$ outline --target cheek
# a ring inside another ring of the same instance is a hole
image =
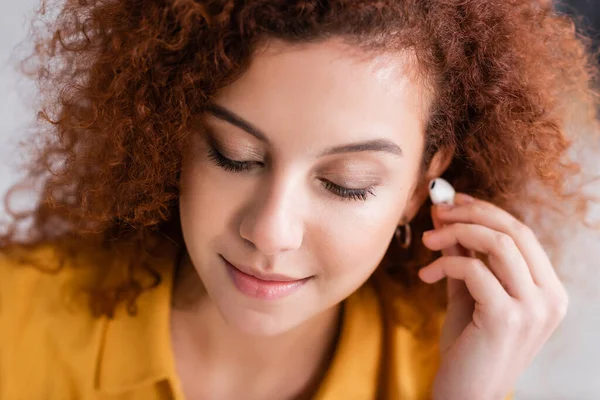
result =
[[[193,241],[195,247],[201,242],[206,242],[225,230],[229,222],[239,196],[231,195],[236,185],[227,185],[227,181],[214,176],[218,172],[202,159],[202,154],[191,157],[184,161],[181,174],[180,212],[181,224],[187,245],[191,246]]]
[[[338,214],[332,218],[336,221],[327,221],[320,231],[322,236],[318,242],[320,258],[319,265],[324,266],[323,275],[328,286],[335,286],[334,291],[339,296],[344,297],[360,286],[376,269],[386,252],[394,232],[399,215],[398,206],[386,206],[378,203],[372,207],[366,207],[362,212],[345,215]],[[332,225],[337,228],[331,230]]]

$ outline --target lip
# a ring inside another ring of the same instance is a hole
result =
[[[290,295],[302,287],[310,278],[297,279],[277,274],[259,274],[253,271],[249,274],[248,268],[235,266],[221,256],[230,277],[238,290],[247,296],[263,300],[276,300]]]

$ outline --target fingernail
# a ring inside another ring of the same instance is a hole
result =
[[[454,207],[454,205],[445,203],[442,203],[437,205],[438,209],[444,211],[452,210]]]
[[[423,237],[425,237],[430,235],[435,231],[433,230],[429,230],[424,232],[423,233]]]
[[[455,200],[458,200],[463,203],[470,203],[474,201],[475,199],[472,197],[466,194],[462,193],[458,193],[457,192],[456,197],[459,197]]]

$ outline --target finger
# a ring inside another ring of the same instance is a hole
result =
[[[447,283],[447,297],[449,302],[453,299],[462,297],[465,293],[469,293],[464,281],[448,278]],[[476,255],[471,251],[458,244],[441,250],[442,256],[449,256],[472,257]],[[431,215],[434,227],[437,229],[441,228],[443,224],[437,216],[436,208],[432,206]]]
[[[510,236],[481,225],[455,223],[430,232],[424,236],[423,241],[426,246],[434,251],[458,244],[468,249],[487,255],[490,268],[511,295],[518,298],[527,298],[531,293],[535,286],[524,259],[516,245]]]
[[[470,197],[462,194],[456,194],[456,206],[452,208],[444,207],[436,207],[436,214],[441,223],[453,223],[458,222],[482,225],[510,236],[513,240],[524,258],[534,282],[539,285],[550,283],[561,285],[553,267],[546,253],[532,230],[506,211],[486,201],[474,199],[464,201]]]
[[[459,244],[457,244],[441,250],[443,256],[473,256],[472,251],[465,248]],[[436,207],[432,207],[431,214],[432,219],[434,228],[438,229],[442,228],[445,224],[440,219],[437,214],[438,209]]]
[[[504,299],[509,297],[497,278],[482,261],[476,258],[466,257],[441,257],[419,271],[419,275],[424,282],[431,283],[436,282],[446,277],[462,281],[464,281],[469,292],[476,302],[485,305]]]

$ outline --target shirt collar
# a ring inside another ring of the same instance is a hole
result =
[[[315,400],[333,400],[354,398],[361,399],[377,399],[379,378],[382,371],[383,322],[381,318],[380,305],[378,299],[372,286],[367,283],[347,299],[344,304],[344,313],[339,341],[332,362],[318,391]]]
[[[138,298],[136,304],[137,313],[132,317],[122,306],[117,310],[113,319],[105,319],[99,351],[96,379],[96,386],[99,391],[109,393],[122,393],[163,380],[175,378],[175,366],[172,354],[169,325],[169,319],[175,252],[170,247],[165,256],[150,261],[154,269],[161,274],[161,282],[156,288],[143,292]]]

